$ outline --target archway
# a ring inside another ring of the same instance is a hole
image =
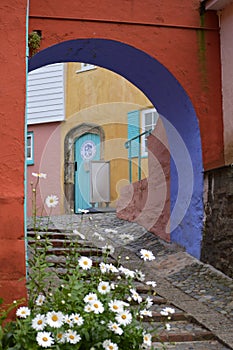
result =
[[[202,162],[202,151],[198,121],[190,99],[182,87],[172,74],[161,64],[155,59],[143,52],[133,47],[117,41],[102,39],[79,39],[63,42],[46,49],[33,56],[29,61],[29,72],[42,66],[59,62],[86,62],[106,68],[121,75],[140,89],[156,107],[162,117],[163,123],[166,129],[171,155],[171,213],[170,224],[172,241],[185,247],[187,252],[198,258],[200,257],[202,230],[203,207],[202,200],[203,189]]]

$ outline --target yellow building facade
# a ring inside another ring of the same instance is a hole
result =
[[[81,63],[67,63],[65,72],[66,80],[65,97],[66,103],[65,120],[61,125],[61,151],[64,158],[62,185],[64,186],[65,204],[65,211],[83,209],[88,203],[90,193],[85,191],[91,179],[83,182],[80,176],[76,174],[79,169],[80,162],[84,162],[84,168],[83,172],[84,176],[89,176],[90,170],[88,163],[94,159],[101,162],[107,162],[109,166],[110,192],[110,199],[108,205],[114,207],[118,198],[121,187],[129,183],[129,150],[124,146],[130,135],[129,130],[129,114],[137,112],[138,122],[137,133],[140,134],[143,130],[143,121],[142,117],[143,111],[153,111],[153,107],[151,103],[143,93],[128,81],[122,77],[110,71],[103,68]],[[97,137],[99,144],[95,150],[95,144],[92,150],[97,158],[88,158],[88,152],[86,159],[81,156],[84,154],[81,150],[84,146],[91,151],[92,145],[94,141],[90,141],[92,137]],[[148,173],[148,162],[146,154],[142,149],[141,168],[141,178],[147,177]],[[138,154],[132,160],[132,181],[138,181]],[[78,202],[78,196],[86,196],[86,203]],[[83,139],[79,150],[77,142]],[[106,181],[104,178],[97,181]],[[99,202],[98,206],[104,205]],[[105,186],[104,182],[101,186]]]

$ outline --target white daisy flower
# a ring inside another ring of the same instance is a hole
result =
[[[84,299],[84,302],[88,303],[98,299],[97,295],[94,293],[90,293],[86,295]]]
[[[106,273],[108,271],[108,267],[106,266],[109,265],[103,262],[102,261],[99,265],[100,267],[101,273]]]
[[[175,313],[175,309],[169,307],[165,307],[164,309],[160,311],[160,314],[164,316],[168,316],[170,314],[174,314]]]
[[[39,294],[35,302],[37,306],[41,306],[44,302],[45,300],[45,296],[41,294]]]
[[[154,281],[147,281],[146,284],[150,286],[155,287],[157,286],[157,283]]]
[[[123,302],[119,300],[115,300],[117,299],[110,301],[108,304],[111,311],[118,313],[123,311],[124,307]]]
[[[150,308],[153,304],[153,299],[148,296],[145,301],[146,303],[146,308]]]
[[[102,252],[105,254],[113,254],[115,250],[115,249],[112,245],[108,244],[107,244],[103,247],[102,248]]]
[[[73,233],[78,236],[82,239],[85,240],[85,235],[84,235],[75,229],[74,231],[73,229]]]
[[[78,335],[76,331],[68,330],[69,331],[65,333],[65,337],[68,343],[74,344],[78,343],[81,340],[81,336],[79,334]]]
[[[71,327],[73,327],[73,320],[71,316],[69,315],[64,315],[64,323],[67,324]]]
[[[36,330],[37,331],[42,331],[46,325],[46,316],[44,315],[39,314],[34,318],[32,320],[32,328]]]
[[[60,332],[56,334],[56,339],[58,343],[65,343],[66,339],[65,334],[61,332]]]
[[[141,255],[141,257],[144,261],[148,261],[146,260],[151,261],[155,259],[155,258],[152,252],[148,250],[145,249],[141,249],[140,251]]]
[[[118,350],[118,348],[117,344],[114,343],[110,340],[108,339],[104,341],[103,344],[103,348],[106,350]]]
[[[107,264],[107,268],[108,272],[114,273],[118,273],[118,269],[111,263],[109,264]]]
[[[79,265],[82,269],[87,270],[91,268],[92,266],[92,260],[90,258],[83,256],[78,260]]]
[[[144,309],[140,311],[140,315],[150,317],[152,317],[152,312],[148,310]]]
[[[78,325],[79,326],[81,326],[84,322],[84,320],[82,316],[79,315],[81,314],[72,314],[71,317],[74,323]]]
[[[110,321],[108,324],[108,328],[114,332],[115,334],[122,335],[123,333],[123,329],[115,322]]]
[[[46,348],[52,346],[54,342],[54,340],[51,335],[51,332],[38,332],[36,339],[38,343],[38,345],[40,345],[42,347]]]
[[[96,314],[102,313],[104,312],[104,308],[102,302],[98,300],[94,300],[96,301],[92,301],[90,304],[92,311]]]
[[[142,298],[137,292],[135,289],[130,289],[130,291],[132,295],[133,300],[138,301],[136,302],[140,303],[142,302]]]
[[[127,278],[134,278],[135,274],[135,272],[126,268],[125,268],[122,266],[120,266],[119,271],[123,273],[126,277]]]
[[[16,316],[17,316],[21,318],[28,318],[26,317],[30,316],[31,312],[29,308],[27,307],[21,306],[23,307],[19,307],[16,312]]]
[[[137,276],[135,276],[138,280],[143,282],[145,279],[145,274],[141,271],[136,269],[135,271],[135,275]]]
[[[110,286],[109,282],[101,281],[98,286],[98,291],[102,294],[106,294],[110,292]]]
[[[63,324],[64,317],[62,313],[63,312],[57,311],[59,312],[52,311],[47,313],[46,318],[48,325],[54,328],[60,328]]]
[[[84,311],[88,313],[92,312],[93,310],[90,304],[86,304],[84,308]]]
[[[59,201],[57,196],[55,195],[51,195],[47,196],[45,200],[45,204],[46,204],[48,208],[54,208],[58,205],[58,201]]]
[[[144,332],[143,339],[143,344],[149,347],[152,345],[152,338],[151,334],[145,333]]]
[[[116,319],[116,320],[120,325],[124,325],[125,326],[131,323],[132,319],[132,316],[130,312],[126,310],[124,311],[122,311],[118,313],[115,319]]]
[[[48,174],[42,173],[34,173],[33,171],[32,176],[40,178],[42,178],[46,179],[47,175]]]

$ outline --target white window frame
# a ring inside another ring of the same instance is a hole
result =
[[[157,123],[159,116],[159,115],[156,109],[154,108],[147,108],[149,109],[142,110],[141,113],[141,133],[142,133],[149,129],[154,129]],[[141,155],[142,157],[146,157],[148,156],[147,145],[146,147],[147,136],[145,135],[144,134],[141,138]],[[146,125],[146,115],[149,113],[153,113],[153,119],[151,124],[150,125]]]
[[[34,163],[34,133],[31,131],[27,133],[26,151],[27,157],[27,165],[33,165]],[[28,140],[30,137],[31,143],[29,147],[28,143]],[[30,157],[28,157],[28,149],[30,149]]]
[[[79,73],[92,70],[97,68],[97,66],[87,63],[81,63],[81,67],[80,70],[77,70],[76,73]]]

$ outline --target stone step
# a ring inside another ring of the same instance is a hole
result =
[[[153,346],[158,350],[166,349],[171,350],[228,350],[230,349],[217,341],[213,340],[210,341],[198,341],[192,342],[194,341],[188,342],[177,342],[173,343],[165,342],[164,344],[153,342]]]

